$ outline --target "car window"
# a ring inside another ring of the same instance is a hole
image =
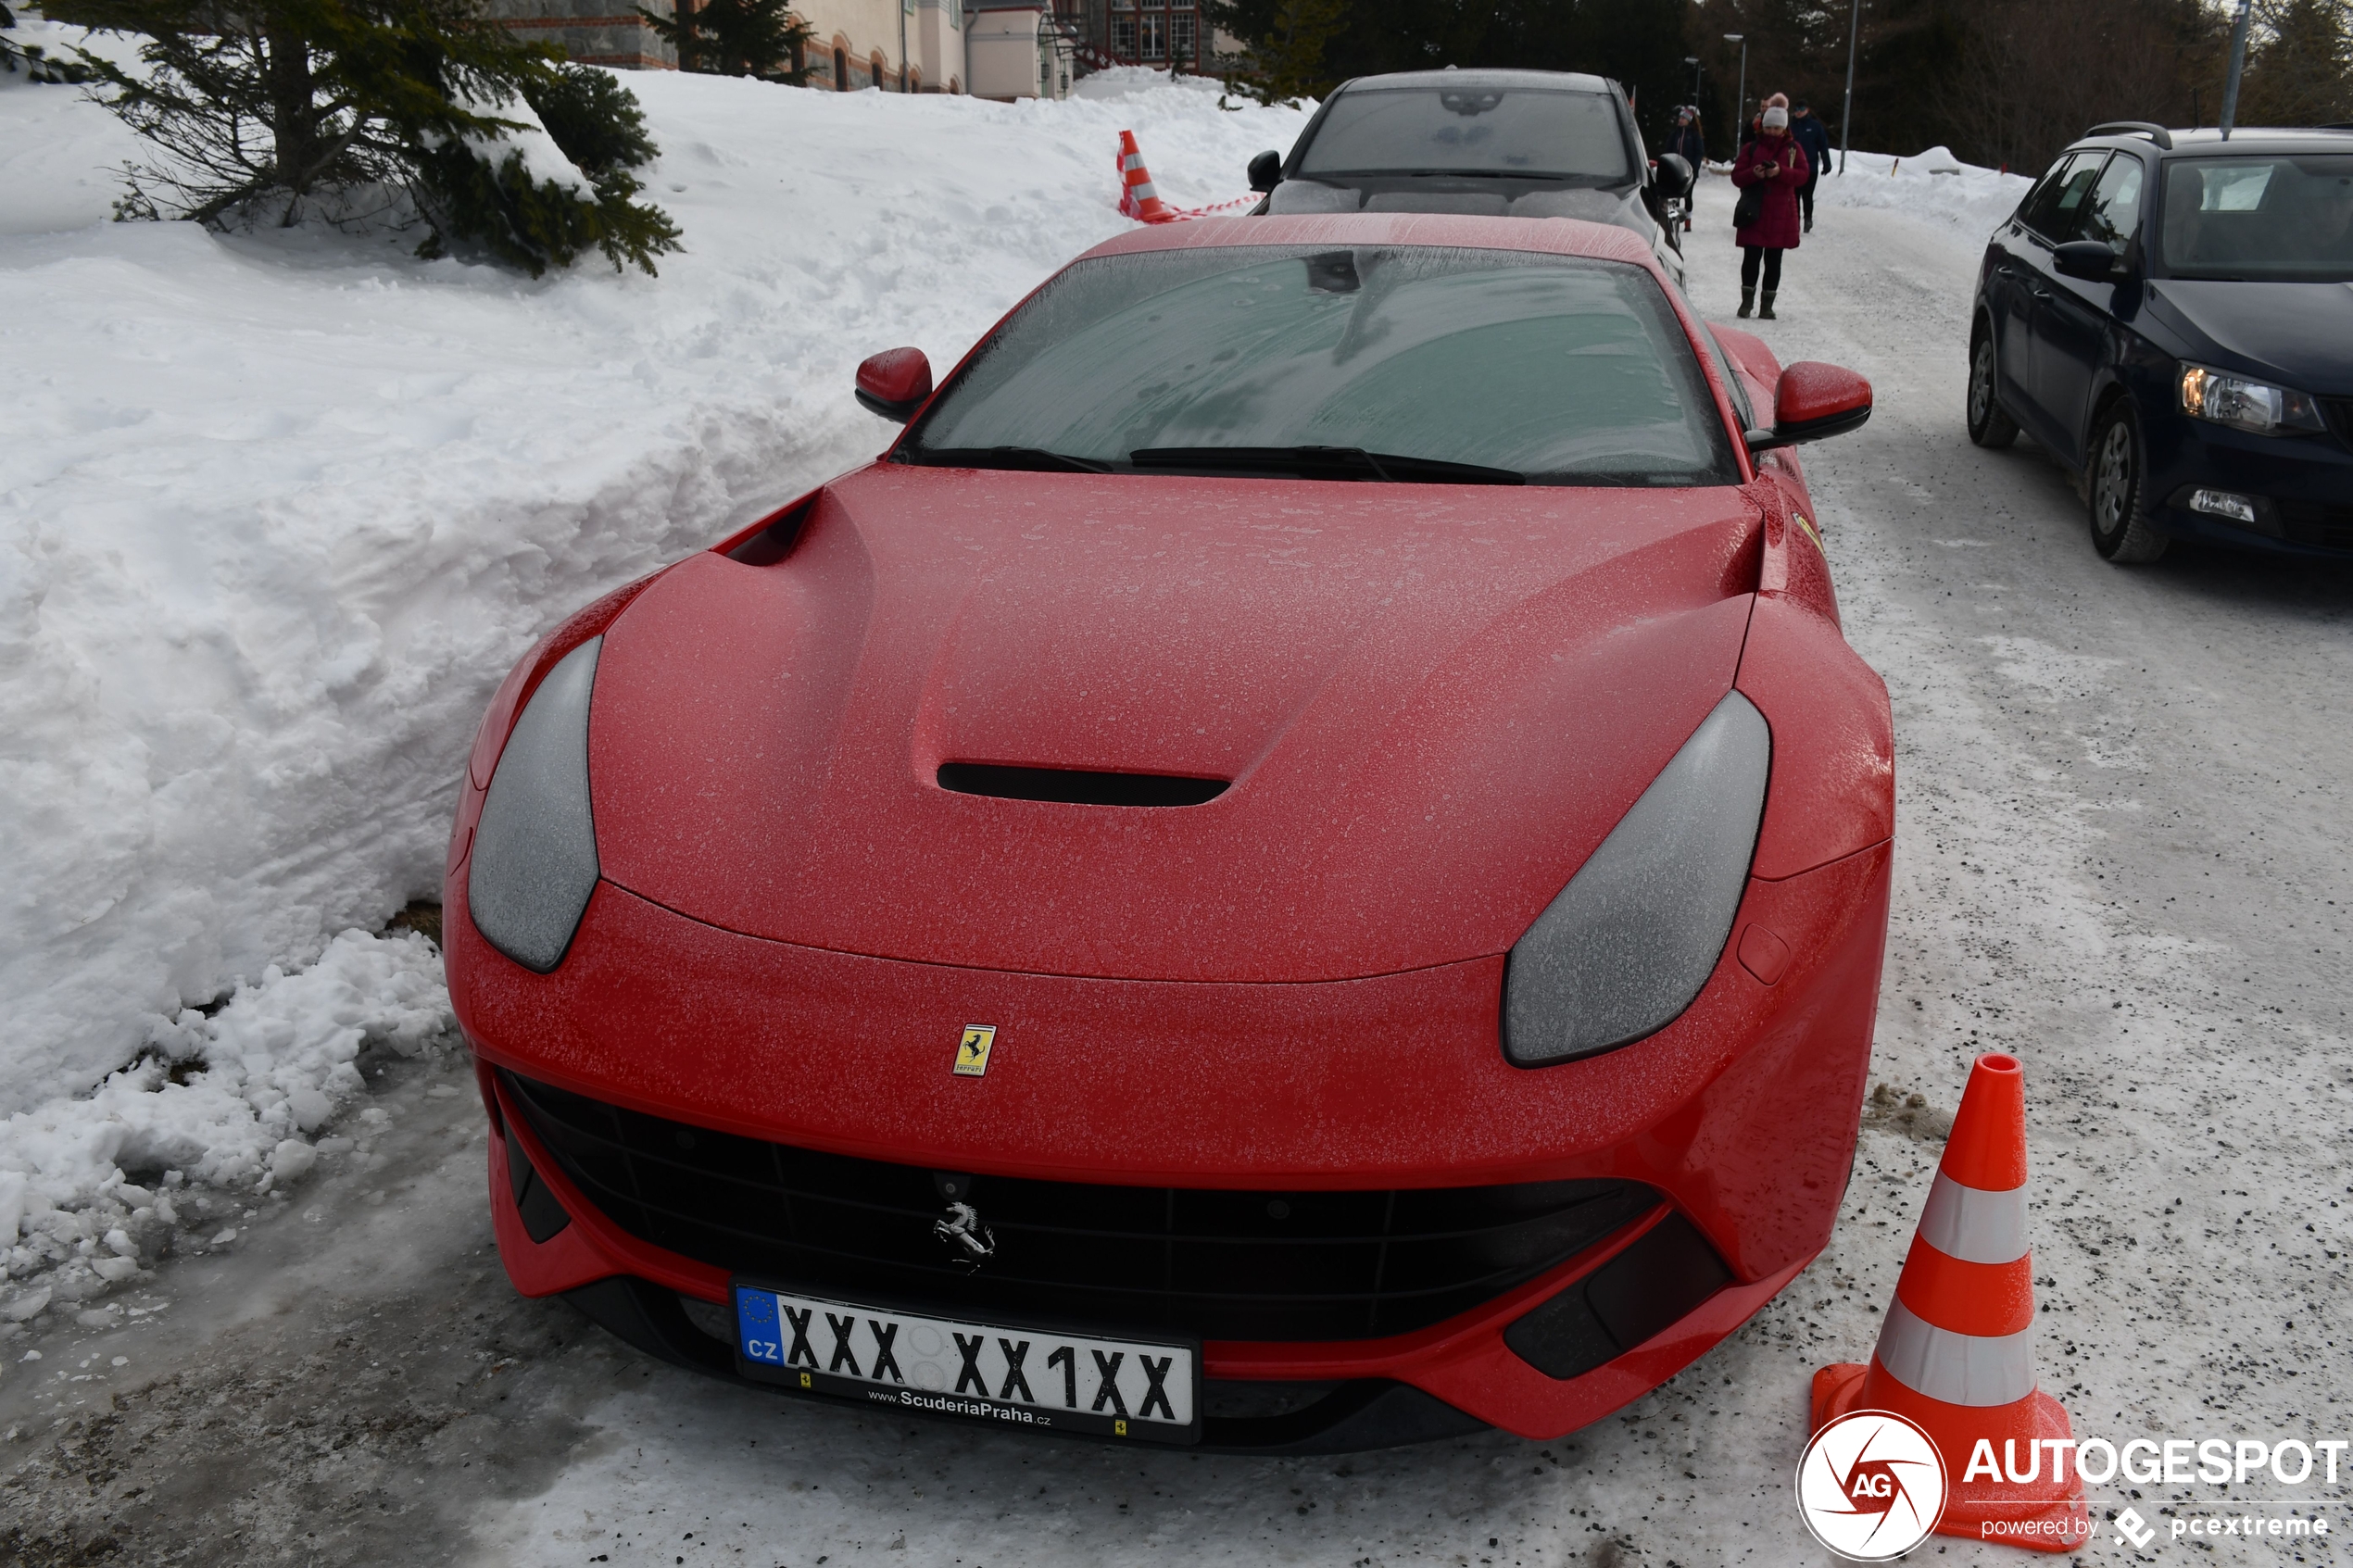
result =
[[[2101,241],[2120,256],[2128,247],[2138,221],[2145,168],[2138,157],[2120,153],[2113,156],[2096,182],[2083,207],[2079,233],[2068,237]]]
[[[2087,199],[2108,153],[2099,149],[2070,155],[2030,196],[2020,214],[2020,220],[2030,229],[2056,245],[2077,237]]]
[[[2353,155],[2277,156],[2180,158],[2166,163],[2160,241],[2162,265],[2172,276],[2353,282]]]
[[[1150,252],[1080,260],[1051,280],[988,340],[900,445],[901,460],[941,463],[1003,446],[1127,470],[1137,450],[1341,448],[1510,471],[1535,483],[1582,484],[1709,484],[1739,483],[1731,445],[1690,341],[1654,275],[1630,264],[1527,253],[1436,246],[1245,247]]]
[[[1625,183],[1637,178],[1615,102],[1604,94],[1551,89],[1494,88],[1353,88],[1333,97],[1293,172],[1312,179],[1351,174],[1439,172],[1546,178],[1596,183]]]

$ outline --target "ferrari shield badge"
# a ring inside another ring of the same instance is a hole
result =
[[[963,1028],[954,1060],[952,1071],[957,1075],[978,1077],[985,1075],[997,1030],[995,1025],[968,1025]]]

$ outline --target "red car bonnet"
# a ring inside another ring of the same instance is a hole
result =
[[[828,487],[784,561],[754,567],[711,553],[680,564],[643,594],[605,636],[590,736],[601,869],[617,884],[694,918],[756,935],[862,954],[996,969],[1178,980],[1312,980],[1401,971],[1507,949],[1732,684],[1755,580],[1756,510],[1741,490],[1508,488],[1026,473],[875,466]],[[953,761],[1232,779],[1205,805],[1142,809],[1000,799],[940,789],[937,768]]]

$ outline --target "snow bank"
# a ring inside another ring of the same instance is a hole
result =
[[[870,457],[893,433],[849,395],[860,358],[912,342],[943,369],[1057,264],[1116,232],[1115,133],[1136,131],[1164,196],[1189,207],[1243,194],[1248,157],[1296,137],[1302,111],[1217,108],[1214,83],[1125,73],[1064,104],[806,91],[740,80],[631,73],[663,156],[643,173],[690,247],[653,279],[589,268],[541,281],[312,229],[221,238],[188,225],[106,222],[130,138],[73,88],[0,84],[0,1205],[47,1204],[39,1236],[94,1242],[140,1206],[104,1196],[127,1159],[245,1185],[269,1176],[318,1106],[357,1089],[334,1074],[360,1030],[399,1036],[443,1002],[414,988],[430,968],[413,942],[332,936],[437,892],[455,784],[478,716],[510,662],[564,613]],[[252,1045],[242,1022],[310,1007],[308,985],[335,993],[335,1030]],[[209,1064],[182,1086],[140,1052]],[[186,1020],[245,981],[217,1018]]]
[[[1856,152],[1847,157],[1843,173],[1827,172],[1817,188],[1817,207],[1877,207],[1952,229],[1980,240],[2010,217],[2032,182],[2031,177],[1963,164],[1942,145],[1907,157]],[[1839,167],[1835,151],[1831,165],[1834,172]]]
[[[54,1299],[81,1300],[132,1277],[165,1250],[226,1243],[198,1210],[184,1218],[195,1232],[183,1235],[172,1195],[191,1183],[259,1196],[307,1174],[322,1151],[335,1155],[356,1147],[348,1136],[311,1140],[365,1090],[356,1059],[371,1040],[411,1055],[441,1039],[452,1022],[437,952],[419,935],[380,938],[352,930],[329,945],[315,965],[290,976],[272,965],[210,1015],[190,1009],[157,1028],[148,1054],[84,1098],[57,1100],[0,1122],[0,1276],[27,1282],[0,1305],[0,1320],[28,1319]]]

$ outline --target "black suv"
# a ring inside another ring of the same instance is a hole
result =
[[[1249,164],[1250,185],[1269,196],[1253,213],[1283,215],[1364,211],[1421,212],[1535,218],[1567,217],[1624,227],[1641,236],[1671,278],[1682,282],[1680,226],[1667,204],[1687,198],[1695,173],[1679,155],[1648,159],[1629,105],[1617,82],[1595,75],[1520,69],[1449,69],[1352,79],[1330,93],[1286,157],[1269,150]]]
[[[2306,555],[2353,555],[2353,132],[2322,130],[2173,131],[2134,122],[2100,125],[2065,152],[1988,243],[1971,317],[1968,432],[1981,446],[2007,446],[2021,427],[2086,482],[2093,543],[2114,562],[2154,560],[2174,537]]]

